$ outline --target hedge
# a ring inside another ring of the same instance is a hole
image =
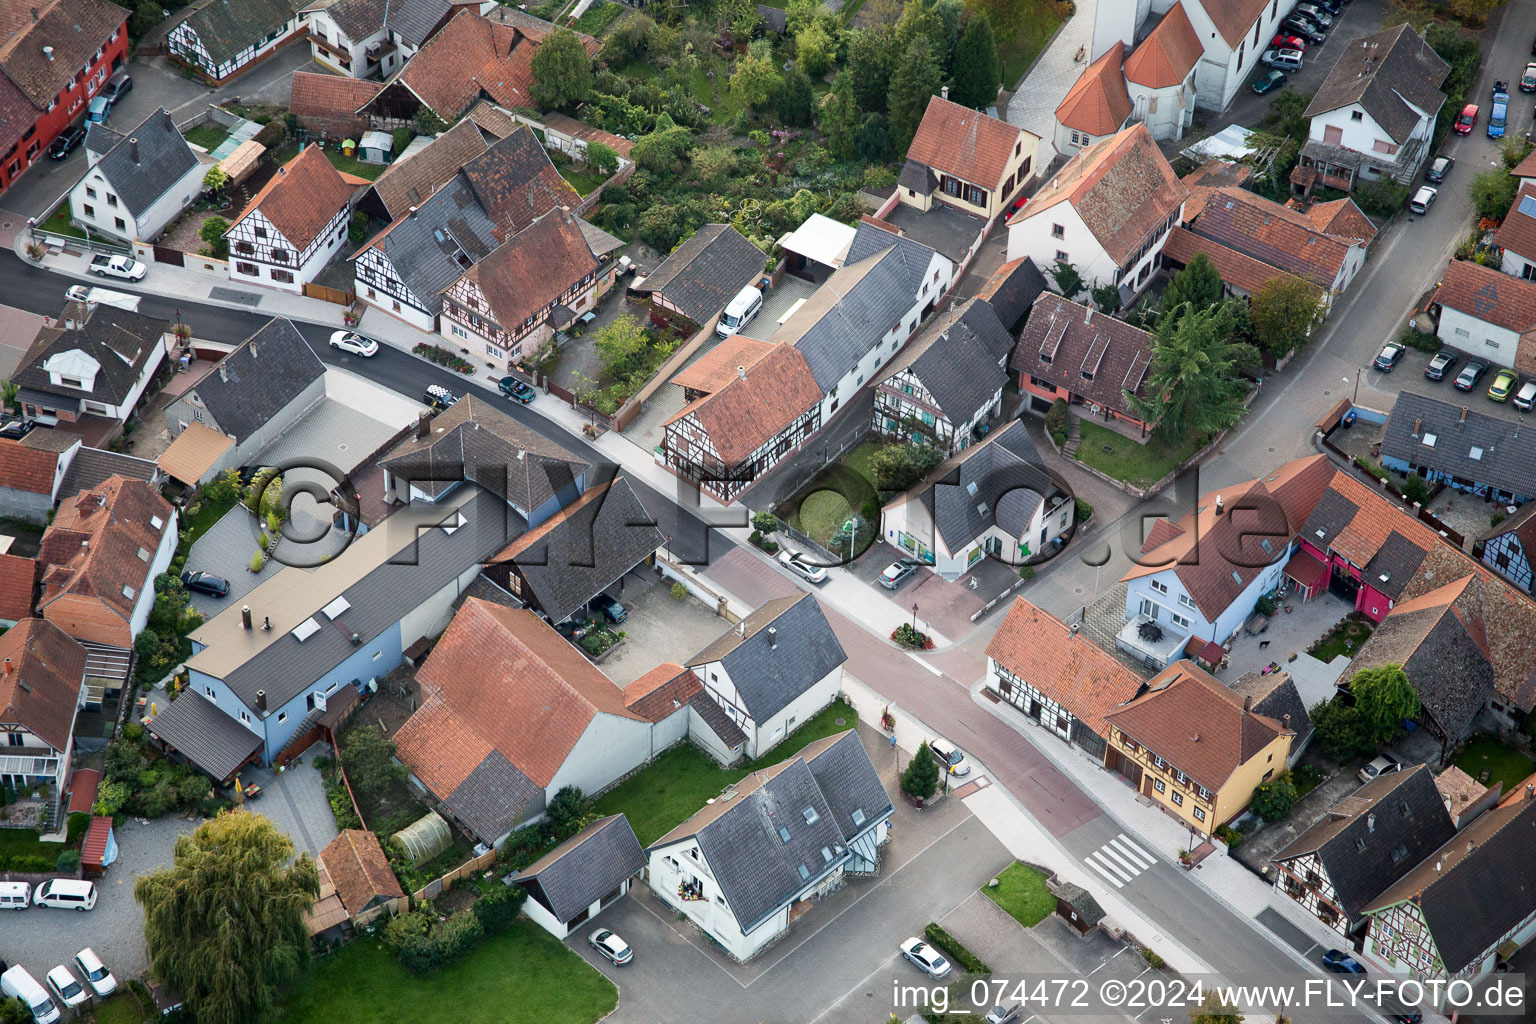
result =
[[[991,969],[937,923],[930,923],[925,928],[924,933],[929,942],[943,951],[967,973],[978,974],[991,974]]]

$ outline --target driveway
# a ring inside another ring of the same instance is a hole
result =
[[[207,619],[236,604],[262,581],[263,576],[248,571],[252,556],[258,549],[256,520],[244,506],[238,504],[192,545],[185,565],[188,571],[202,571],[226,579],[231,586],[228,596],[220,597],[194,592],[190,596],[190,604]]]
[[[709,644],[729,627],[729,623],[716,615],[714,610],[690,594],[679,600],[671,596],[669,583],[658,578],[650,568],[643,567],[627,575],[607,592],[619,597],[630,613],[621,627],[626,633],[625,642],[601,662],[600,669],[619,686],[625,686],[663,662],[680,662]]]

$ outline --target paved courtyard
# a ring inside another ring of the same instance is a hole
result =
[[[629,616],[621,627],[627,635],[621,646],[601,663],[601,670],[618,685],[625,686],[664,661],[680,662],[707,645],[728,628],[728,621],[717,616],[713,610],[691,595],[679,600],[671,596],[669,582],[659,578],[646,566],[623,577],[621,595],[617,586],[609,588],[629,610]]]
[[[246,802],[246,810],[265,815],[282,832],[292,840],[296,854],[307,853],[315,857],[338,833],[320,772],[312,765],[316,755],[332,753],[327,745],[318,744],[280,773],[264,768],[253,768],[240,772],[241,784],[259,784],[263,791],[259,799]]]
[[[192,545],[185,565],[189,571],[203,571],[226,579],[230,585],[230,593],[225,598],[194,592],[190,596],[190,604],[208,619],[229,607],[238,607],[237,603],[263,580],[266,574],[256,574],[249,571],[250,559],[258,549],[256,520],[243,505],[236,505]]]
[[[1247,673],[1260,671],[1273,662],[1291,673],[1300,690],[1304,685],[1313,692],[1311,697],[1304,691],[1303,698],[1308,705],[1332,696],[1332,684],[1347,663],[1347,659],[1336,670],[1304,653],[1353,610],[1351,604],[1329,592],[1308,601],[1298,601],[1293,590],[1277,610],[1263,634],[1252,636],[1243,629],[1232,641],[1226,667],[1215,674],[1229,684]]]

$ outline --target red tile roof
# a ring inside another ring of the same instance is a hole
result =
[[[41,619],[29,618],[21,621],[0,636],[0,721],[20,723],[56,750],[64,751],[69,746],[86,665],[86,649],[57,627]]]
[[[1128,80],[1149,88],[1159,89],[1177,86],[1183,82],[1203,54],[1203,47],[1181,3],[1176,3],[1124,63],[1124,74]]]
[[[1154,336],[1129,324],[1049,292],[1042,292],[1036,299],[1011,357],[1010,368],[1016,372],[1038,377],[1139,421],[1123,394],[1127,390],[1141,398],[1150,363]],[[1082,371],[1091,358],[1092,379],[1085,379]]]
[[[33,611],[38,565],[34,559],[8,554],[0,554],[0,620],[16,621],[30,617]]]
[[[47,107],[119,28],[123,27],[128,13],[122,8],[104,0],[7,0],[0,8],[0,70],[25,93],[38,111]],[[50,47],[51,56],[44,53],[44,47]]]
[[[82,845],[81,860],[85,866],[97,869],[105,868],[105,858],[112,832],[112,818],[108,816],[93,816]]]
[[[1536,151],[1533,151],[1521,160],[1519,164],[1510,171],[1510,175],[1520,178],[1536,178]]]
[[[1495,236],[1496,243],[1502,248],[1523,256],[1536,259],[1536,183],[1521,184],[1517,194]]]
[[[733,378],[717,391],[691,402],[662,425],[668,427],[690,416],[696,418],[725,464],[733,467],[820,402],[822,395],[803,353],[791,344],[777,343],[751,367],[744,378]]]
[[[1104,54],[1085,69],[1057,107],[1056,118],[1064,126],[1094,136],[1107,136],[1118,132],[1132,113],[1133,108],[1121,69],[1121,58],[1124,52],[1124,45],[1117,41]]]
[[[1058,703],[1100,736],[1106,735],[1105,714],[1134,697],[1142,681],[1140,677],[1086,637],[1021,597],[1015,600],[986,652],[999,666]]]
[[[320,852],[319,857],[344,907],[351,916],[355,917],[378,901],[399,898],[405,895],[376,836],[370,832],[358,829],[344,829]]]
[[[1536,328],[1536,284],[1507,275],[1496,268],[1485,267],[1469,261],[1452,260],[1433,297],[1432,302],[1460,311],[1479,320],[1523,334]]]
[[[1313,204],[1304,214],[1318,229],[1339,238],[1356,239],[1369,244],[1378,232],[1376,226],[1349,197],[1333,201]]]
[[[466,276],[478,286],[496,323],[510,330],[520,327],[528,317],[538,314],[583,278],[599,270],[599,262],[592,252],[575,218],[562,209],[550,213],[510,238],[468,271]]]
[[[466,163],[486,152],[487,146],[479,130],[472,121],[466,119],[443,133],[417,153],[393,164],[374,182],[372,188],[392,218],[401,218],[413,207],[418,206],[451,180]],[[369,245],[379,241],[376,236]]]
[[[1148,692],[1106,715],[1107,722],[1213,793],[1218,792],[1236,770],[1281,736],[1295,734],[1276,720],[1244,710],[1243,700],[1204,670],[1188,660],[1178,660],[1148,681]],[[1285,757],[1282,753],[1276,764],[1276,771],[1284,769]]]
[[[1106,252],[1116,263],[1124,264],[1147,237],[1183,204],[1189,190],[1175,175],[1145,127],[1139,123],[1079,152],[1015,216],[1014,225],[1045,213],[1059,203],[1069,202]]]
[[[658,722],[687,705],[691,699],[703,689],[702,682],[691,670],[675,663],[662,663],[622,689],[626,708],[648,721]]]
[[[1306,216],[1288,207],[1238,187],[1212,187],[1198,190],[1184,208],[1185,223],[1194,233],[1222,244],[1278,269],[1307,279],[1324,288],[1333,288],[1355,242],[1324,233]]]
[[[583,123],[558,112],[545,113],[542,118],[545,127],[587,142],[597,142],[608,146],[621,156],[628,158],[634,144],[632,141]]]
[[[998,187],[1019,145],[1030,146],[1029,133],[1007,122],[938,96],[932,96],[906,156],[935,170],[991,188]]]
[[[1211,259],[1224,283],[1252,294],[1274,279],[1300,279],[1295,276],[1213,240],[1204,238],[1185,228],[1177,226],[1171,229],[1163,250],[1166,259],[1187,265],[1197,253],[1204,253]]]
[[[93,807],[101,779],[101,772],[94,769],[81,768],[74,771],[69,780],[69,798],[67,813],[89,813]]]
[[[0,438],[0,489],[10,489],[51,496],[55,481],[58,453],[35,449],[8,438]]]
[[[738,366],[749,370],[775,347],[773,343],[759,340],[737,333],[725,339],[673,376],[671,383],[687,389],[710,393],[720,390],[738,376]]]
[[[280,169],[254,197],[236,220],[236,224],[258,209],[298,251],[304,250],[349,202],[357,186],[348,182],[330,162],[318,145],[310,144]]]
[[[1232,49],[1237,49],[1247,36],[1251,35],[1254,27],[1270,5],[1270,0],[1217,0],[1217,2],[1202,3],[1202,8],[1220,33]]]
[[[325,73],[298,71],[293,74],[289,110],[305,123],[315,121],[321,129],[336,131],[361,131],[367,127],[367,119],[358,115],[357,110],[372,100],[382,86],[377,82]]]

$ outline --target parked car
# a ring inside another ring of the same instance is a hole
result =
[[[1524,383],[1514,397],[1513,402],[1514,407],[1523,412],[1530,412],[1536,403],[1536,377]]]
[[[1406,350],[1396,343],[1387,343],[1375,359],[1373,364],[1374,368],[1382,372],[1391,372]]]
[[[111,105],[119,102],[123,96],[133,89],[133,81],[131,75],[124,71],[120,71],[111,77],[98,95],[106,97]]]
[[[98,95],[91,99],[87,107],[86,118],[87,123],[105,123],[109,117],[112,104],[110,99],[103,95]]]
[[[422,402],[435,412],[444,410],[453,404],[458,400],[458,396],[446,388],[439,385],[428,385],[424,392]]]
[[[1536,92],[1536,62],[1531,62],[1526,65],[1519,83],[1519,87],[1522,92]]]
[[[1382,775],[1395,773],[1401,770],[1402,766],[1400,761],[1389,753],[1378,756],[1360,769],[1357,773],[1357,778],[1364,782],[1369,782]]]
[[[1022,1008],[1017,1004],[1010,1007],[996,1006],[984,1016],[984,1024],[1017,1024],[1022,1014]]]
[[[1428,379],[1438,381],[1443,379],[1446,372],[1459,361],[1459,354],[1447,347],[1438,351],[1425,368],[1425,375]]]
[[[536,396],[536,392],[526,383],[511,375],[500,378],[497,385],[503,395],[525,405],[531,403]]]
[[[589,935],[589,943],[593,949],[616,966],[622,966],[631,962],[633,958],[633,952],[630,946],[614,932],[606,928],[597,928]]]
[[[61,1019],[60,1011],[47,992],[21,964],[11,966],[0,975],[0,991],[7,997],[21,999],[32,1013],[35,1024],[51,1024]]]
[[[1468,103],[1462,109],[1453,126],[1453,132],[1462,135],[1469,135],[1475,125],[1479,112],[1478,104]]]
[[[914,559],[899,559],[886,568],[879,577],[880,584],[887,589],[895,590],[924,564]]]
[[[1428,209],[1432,206],[1437,197],[1437,189],[1429,184],[1420,187],[1410,201],[1409,205],[1412,212],[1422,215],[1427,213]]]
[[[1448,156],[1439,156],[1432,161],[1426,169],[1425,176],[1426,181],[1437,184],[1442,183],[1455,164],[1455,158]]]
[[[599,594],[591,599],[588,603],[588,610],[596,615],[601,615],[609,624],[617,624],[626,620],[628,614],[620,602],[605,594]]]
[[[1362,965],[1351,956],[1339,949],[1330,949],[1322,956],[1322,964],[1331,971],[1349,974],[1364,974],[1365,970]]]
[[[1513,370],[1506,368],[1502,368],[1497,371],[1487,393],[1488,397],[1496,402],[1502,403],[1508,401],[1519,382],[1518,374]]]
[[[112,256],[103,254],[93,257],[90,266],[91,271],[98,276],[111,276],[133,281],[141,280],[147,275],[147,269],[144,264],[129,257],[120,255]]]
[[[1309,44],[1307,40],[1297,35],[1288,34],[1282,31],[1271,40],[1271,47],[1282,49],[1293,49],[1304,54],[1308,48]]]
[[[900,944],[899,950],[905,958],[931,977],[938,978],[946,976],[951,968],[949,962],[938,950],[916,937],[911,937]]]
[[[376,355],[379,350],[379,342],[355,332],[340,330],[332,333],[329,339],[330,346],[359,356],[370,357]]]
[[[779,560],[789,571],[813,584],[820,583],[826,579],[827,571],[825,567],[815,565],[805,560],[803,555],[785,550],[779,554]]]
[[[950,742],[941,738],[936,738],[929,741],[929,748],[935,760],[950,774],[957,777],[963,777],[969,774],[971,769],[962,752]]]
[[[84,141],[88,130],[82,125],[73,125],[68,127],[55,138],[48,148],[49,157],[56,160],[63,160]]]
[[[1284,87],[1287,81],[1287,76],[1283,71],[1272,69],[1256,78],[1251,87],[1254,94],[1263,95]]]
[[[90,986],[97,996],[105,997],[116,991],[117,983],[115,978],[96,954],[92,948],[87,947],[74,956],[75,967]]]
[[[48,986],[68,1010],[82,1004],[89,996],[89,992],[64,965],[58,965],[49,971],[45,978]]]
[[[1280,30],[1302,37],[1314,45],[1320,45],[1326,42],[1327,37],[1324,31],[1306,19],[1298,16],[1289,16],[1281,22]]]
[[[1474,389],[1481,378],[1487,371],[1489,367],[1487,363],[1479,359],[1468,359],[1468,361],[1453,382],[1453,386],[1459,390],[1470,391]]]
[[[1326,12],[1334,17],[1338,17],[1342,14],[1343,8],[1343,4],[1336,0],[1308,0],[1308,2]]]
[[[1303,55],[1298,51],[1289,49],[1269,49],[1262,55],[1261,62],[1268,66],[1290,72],[1301,71]]]
[[[201,571],[184,571],[181,575],[181,581],[189,590],[217,597],[226,597],[230,591],[230,583],[226,579]]]
[[[1486,133],[1489,138],[1501,138],[1505,135],[1507,124],[1508,96],[1507,92],[1501,91],[1496,91],[1493,97],[1489,120],[1486,129]]]
[[[1311,3],[1298,4],[1293,10],[1292,13],[1306,18],[1321,28],[1326,29],[1332,27],[1334,17],[1315,4]]]

